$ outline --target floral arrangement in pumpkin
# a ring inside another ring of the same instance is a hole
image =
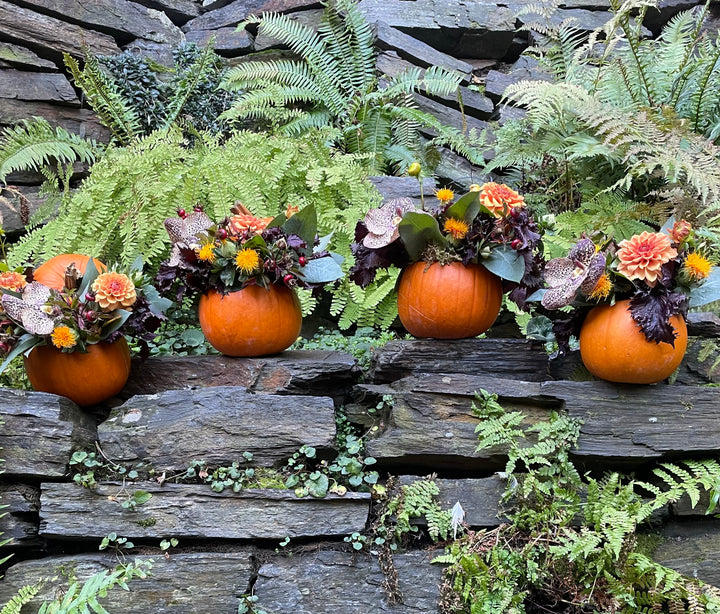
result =
[[[356,261],[350,272],[350,278],[364,288],[373,281],[378,269],[386,269],[392,266],[402,268],[413,262],[464,263],[480,263],[504,281],[504,291],[510,291],[510,298],[522,306],[527,297],[540,287],[543,261],[540,231],[526,205],[523,197],[506,185],[489,182],[482,185],[473,185],[468,193],[455,200],[455,192],[446,188],[438,189],[435,195],[437,202],[427,205],[424,200],[418,209],[410,198],[391,199],[379,208],[370,210],[356,226],[355,241],[351,246]]]
[[[122,335],[135,336],[144,347],[165,318],[163,314],[170,302],[160,298],[155,289],[144,280],[142,273],[142,259],[140,258],[125,272],[104,269],[101,273],[91,258],[82,274],[72,262],[64,269],[64,280],[53,288],[33,279],[33,272],[5,271],[0,274],[0,354],[6,358],[0,367],[0,373],[18,354],[27,353],[38,345],[49,345],[65,353],[85,352],[88,346],[106,340],[111,342]]]
[[[658,232],[642,232],[619,242],[600,236],[597,243],[589,238],[582,238],[571,248],[567,256],[550,260],[545,267],[544,276],[548,288],[542,292],[541,305],[547,309],[553,311],[572,306],[571,312],[553,320],[553,331],[562,351],[567,350],[571,334],[577,336],[583,317],[594,306],[629,299],[630,313],[648,342],[674,344],[676,334],[669,320],[674,315],[686,316],[689,307],[699,307],[720,299],[720,275],[708,257],[709,247],[686,220],[670,221]]]
[[[178,212],[178,217],[165,219],[165,226],[173,244],[170,258],[161,264],[156,280],[160,292],[176,291],[176,299],[181,300],[186,293],[201,293],[214,289],[224,294],[253,285],[268,287],[273,284],[283,284],[291,288],[316,289],[341,277],[341,257],[326,250],[330,238],[319,239],[317,235],[317,216],[314,207],[308,206],[302,209],[288,205],[286,211],[275,217],[256,217],[239,201],[230,209],[231,215],[215,223],[198,204],[190,215],[183,210]]]

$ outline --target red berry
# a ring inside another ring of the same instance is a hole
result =
[[[516,238],[511,243],[511,248],[515,250],[519,249],[521,247],[522,243],[522,241],[521,240]]]
[[[95,313],[92,311],[86,311],[84,315],[84,319],[89,322],[93,320],[95,317]]]
[[[185,209],[181,208],[177,210],[177,212],[179,217],[185,219],[187,216]]]
[[[221,240],[225,240],[227,238],[228,234],[226,229],[222,228],[221,228],[217,230],[216,234],[217,238]]]
[[[307,260],[304,256],[300,256],[299,259],[299,265],[301,266],[305,266],[307,262]]]
[[[287,286],[293,279],[293,275],[291,274],[287,274],[283,277],[283,281]]]
[[[194,212],[198,213],[203,212],[204,209],[202,205],[198,204],[197,203],[194,207]]]
[[[93,293],[87,292],[85,295],[86,302],[87,301],[94,301],[96,297],[95,296]]]
[[[521,208],[519,207],[513,207],[510,211],[511,218],[512,217],[516,219],[520,216],[521,212]]]

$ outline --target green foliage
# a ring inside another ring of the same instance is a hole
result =
[[[715,491],[720,480],[720,464],[714,460],[661,464],[654,472],[654,481],[633,481],[614,473],[599,478],[579,475],[569,458],[569,451],[576,445],[581,422],[553,412],[548,421],[528,426],[523,412],[505,412],[493,395],[480,390],[473,410],[482,419],[477,428],[481,449],[502,446],[508,457],[505,473],[508,483],[504,499],[509,506],[503,512],[510,521],[491,531],[471,532],[448,546],[446,553],[435,561],[448,565],[441,604],[442,612],[481,614],[507,612],[518,613],[549,610],[558,602],[570,602],[575,613],[626,613],[665,611],[716,612],[720,606],[720,591],[655,563],[637,547],[636,529],[658,510],[686,495],[695,506],[702,491]]]
[[[325,145],[327,132],[313,132],[297,138],[242,132],[235,133],[225,142],[206,134],[188,148],[179,130],[155,133],[126,148],[111,147],[103,158],[94,165],[90,176],[72,198],[62,204],[57,219],[32,232],[16,245],[9,256],[11,262],[20,264],[32,259],[40,261],[61,253],[92,253],[104,261],[131,262],[141,253],[152,269],[168,254],[169,239],[162,222],[182,207],[190,212],[199,201],[213,219],[222,219],[239,198],[257,216],[276,215],[290,205],[315,205],[321,235],[333,233],[331,249],[346,258],[342,268],[347,271],[354,261],[349,249],[357,220],[381,199],[355,156],[333,154]],[[333,313],[342,314],[341,320],[346,328],[352,324],[368,325],[389,323],[395,316],[393,283],[379,277],[378,282],[365,290],[357,288],[347,280],[342,280],[334,291]],[[347,301],[348,292],[352,292],[353,301]]]
[[[31,602],[37,594],[42,589],[42,584],[37,584],[35,585],[31,585],[20,588],[17,594],[11,598],[0,611],[0,614],[21,614],[22,607],[26,604]]]
[[[99,550],[104,550],[110,548],[117,554],[121,554],[123,550],[129,550],[134,548],[134,543],[130,541],[125,537],[119,536],[115,532],[111,532],[100,541]]]
[[[374,329],[369,327],[359,327],[351,334],[343,333],[338,330],[330,330],[320,327],[311,339],[300,338],[290,349],[307,350],[328,350],[346,352],[352,355],[357,361],[361,369],[366,372],[369,368],[374,350],[382,347],[396,338],[396,334],[389,332],[378,332]]]
[[[459,92],[460,76],[437,66],[423,71],[415,67],[387,80],[387,86],[380,89],[375,68],[374,36],[371,25],[364,19],[354,0],[328,0],[318,32],[282,14],[272,13],[248,17],[239,28],[257,23],[261,33],[286,44],[300,59],[260,60],[246,61],[231,69],[223,86],[232,91],[240,92],[232,108],[225,114],[226,118],[263,120],[284,134],[299,135],[317,127],[332,125],[338,128],[336,143],[344,152],[364,154],[372,175],[392,168],[405,169],[413,159],[427,159],[419,134],[419,127],[430,128],[440,135],[431,142],[446,144],[473,161],[480,162],[481,157],[465,134],[445,126],[432,116],[416,108],[412,94],[421,90],[431,95],[450,96]]]
[[[59,127],[54,128],[43,118],[35,117],[30,120],[22,120],[18,125],[4,129],[0,137],[0,182],[4,182],[8,174],[20,170],[32,170],[39,171],[45,169],[51,179],[66,179],[71,170],[76,161],[92,164],[102,152],[102,147],[93,140],[81,138]],[[68,188],[68,182],[64,180],[64,185]]]
[[[258,597],[254,595],[241,595],[240,601],[237,614],[270,614],[270,613],[258,606]]]
[[[709,7],[682,13],[669,22],[657,39],[643,38],[641,20],[653,2],[611,0],[612,20],[585,40],[570,21],[548,26],[554,2],[549,11],[532,4],[523,11],[541,16],[540,21],[525,26],[544,35],[535,51],[544,65],[554,71],[559,79],[558,83],[524,81],[509,87],[504,94],[508,100],[529,110],[523,122],[509,122],[498,133],[497,157],[491,168],[514,166],[522,169],[526,179],[541,192],[553,192],[552,210],[575,209],[588,197],[603,191],[620,190],[628,201],[656,203],[651,217],[655,222],[667,218],[666,208],[673,208],[686,217],[705,216],[705,222],[717,219],[720,200],[720,150],[707,137],[716,138],[720,113],[720,36],[700,35],[700,27]],[[602,228],[602,215],[590,218],[594,228]],[[631,211],[637,211],[637,205],[630,205]]]

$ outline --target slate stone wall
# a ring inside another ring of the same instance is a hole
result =
[[[235,359],[221,356],[160,358],[134,364],[129,383],[116,399],[90,413],[55,395],[0,389],[1,445],[5,473],[0,476],[0,497],[8,512],[0,521],[0,530],[14,541],[4,550],[15,553],[0,585],[0,605],[9,599],[20,586],[57,575],[59,580],[46,584],[38,599],[51,597],[68,576],[85,577],[116,564],[115,555],[97,551],[100,540],[112,531],[133,541],[139,548],[129,558],[153,558],[155,565],[151,579],[134,581],[131,594],[118,591],[103,601],[111,612],[192,614],[236,614],[241,595],[253,590],[263,608],[274,614],[363,614],[373,611],[401,614],[436,612],[442,569],[429,561],[439,553],[412,546],[395,557],[403,603],[389,603],[383,587],[384,577],[375,556],[354,552],[343,537],[369,528],[373,503],[368,494],[332,494],[323,499],[297,498],[293,491],[252,489],[215,493],[208,485],[174,484],[155,478],[183,472],[192,460],[206,460],[211,466],[228,465],[246,451],[253,453],[255,467],[281,466],[303,444],[315,446],[321,457],[334,457],[334,406],[343,404],[352,423],[375,429],[367,444],[367,453],[375,457],[383,480],[392,474],[405,484],[425,474],[437,473],[441,504],[448,509],[460,500],[471,528],[492,527],[503,521],[499,501],[506,484],[494,472],[504,467],[504,450],[476,451],[475,418],[471,410],[474,392],[481,388],[498,394],[504,407],[523,409],[532,419],[543,420],[551,410],[563,409],[584,421],[574,459],[582,469],[641,471],[657,461],[690,457],[717,457],[720,452],[720,388],[702,385],[720,382],[720,318],[711,314],[693,314],[690,319],[691,348],[673,385],[633,386],[566,379],[578,365],[572,356],[562,364],[551,363],[540,344],[514,339],[396,341],[375,352],[371,371],[363,375],[350,355],[323,351],[286,352],[273,358]],[[706,499],[695,510],[684,500],[654,518],[662,540],[655,553],[656,559],[687,574],[720,586],[720,525],[705,513]],[[74,450],[92,450],[96,442],[110,460],[130,467],[141,461],[152,464],[154,477],[136,483],[102,482],[92,491],[73,483],[68,463]],[[148,490],[153,498],[133,511],[121,507],[122,494],[134,489]],[[181,544],[166,557],[159,549],[161,539],[177,537]],[[393,405],[373,412],[384,395],[392,395]]]
[[[108,132],[82,103],[80,93],[68,79],[62,61],[63,51],[78,57],[84,44],[94,54],[115,54],[128,49],[166,64],[172,64],[172,50],[185,40],[203,45],[215,35],[216,50],[235,64],[251,53],[276,47],[277,42],[250,31],[235,33],[236,25],[250,15],[268,11],[281,11],[304,23],[316,26],[322,11],[320,3],[313,0],[125,0],[0,0],[0,127],[11,125],[24,118],[39,116],[76,133],[103,141],[109,138]],[[516,16],[528,3],[524,0],[502,2],[451,0],[361,0],[360,9],[377,28],[379,70],[391,76],[410,66],[440,65],[460,71],[465,77],[462,95],[465,113],[464,121],[455,101],[417,96],[418,105],[454,127],[488,129],[490,122],[516,116],[522,111],[498,105],[505,86],[520,79],[545,78],[533,61],[521,55],[530,43],[529,34],[516,32],[530,17]],[[575,18],[581,28],[591,29],[602,25],[609,17],[607,0],[566,0],[554,19]],[[660,0],[659,9],[648,12],[647,35],[657,35],[664,23],[680,11],[704,3],[700,0]],[[478,179],[478,170],[448,151],[438,171],[443,178],[466,186]],[[17,173],[8,177],[8,184],[19,186],[33,211],[42,201],[37,188],[42,179],[37,173]],[[16,232],[22,228],[18,199],[10,198],[16,211],[3,207],[5,231]],[[707,27],[716,31],[720,25],[720,5],[715,4]],[[471,84],[485,86],[483,94],[466,88]]]

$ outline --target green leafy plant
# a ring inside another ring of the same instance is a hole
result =
[[[111,532],[100,541],[99,550],[104,550],[110,548],[117,554],[121,554],[125,550],[130,550],[134,547],[134,543],[130,541],[125,537],[119,536],[115,532]]]
[[[403,170],[415,159],[424,155],[418,128],[430,129],[439,134],[429,144],[446,144],[476,163],[481,163],[482,157],[465,134],[444,125],[430,114],[420,111],[413,100],[413,94],[421,90],[433,95],[448,96],[459,92],[460,76],[439,67],[432,67],[424,71],[412,69],[387,80],[386,87],[380,87],[375,68],[374,37],[372,27],[363,17],[354,0],[331,0],[326,3],[318,33],[282,14],[270,13],[249,17],[238,27],[242,29],[256,23],[260,32],[287,45],[300,59],[256,60],[241,63],[229,71],[223,87],[240,93],[232,107],[224,116],[230,119],[247,118],[264,120],[273,124],[284,134],[297,135],[319,126],[332,125],[340,129],[335,142],[344,152],[364,154],[367,158],[370,172],[374,174],[395,166]]]
[[[720,192],[719,150],[707,137],[717,133],[719,89],[714,85],[720,78],[720,38],[700,33],[709,5],[679,15],[667,24],[659,37],[650,40],[643,35],[642,18],[656,2],[611,0],[612,19],[585,40],[570,20],[553,26],[550,21],[530,20],[526,27],[545,36],[535,51],[542,63],[556,74],[558,82],[524,81],[506,89],[505,99],[528,109],[525,121],[508,123],[498,132],[497,155],[489,169],[515,166],[523,170],[526,192],[550,193],[554,211],[579,208],[588,197],[611,189],[629,201],[632,209],[646,202],[652,205],[652,219],[656,222],[667,217],[668,208],[676,209],[678,216],[716,218]],[[557,1],[548,10],[533,3],[523,11],[549,18]]]
[[[349,353],[358,361],[358,365],[363,371],[367,371],[370,367],[373,351],[384,346],[397,337],[393,332],[379,332],[370,327],[362,327],[358,328],[350,334],[335,330],[330,330],[320,326],[317,332],[309,339],[301,338],[293,345],[291,349],[306,350],[325,350],[340,351]]]
[[[570,459],[570,452],[577,442],[581,421],[553,412],[547,421],[529,426],[522,411],[505,412],[495,395],[481,390],[473,407],[480,420],[477,429],[480,449],[497,449],[508,454],[505,473],[509,482],[503,499],[507,506],[502,512],[509,520],[493,530],[473,531],[449,545],[445,554],[434,561],[448,565],[441,603],[442,612],[482,614],[501,611],[516,614],[552,608],[561,602],[574,613],[676,611],[715,612],[720,605],[720,591],[653,562],[637,545],[636,530],[658,510],[686,495],[695,506],[702,491],[715,491],[720,477],[720,464],[713,460],[663,464],[653,471],[655,481],[628,480],[614,472],[601,478],[580,476]]]

